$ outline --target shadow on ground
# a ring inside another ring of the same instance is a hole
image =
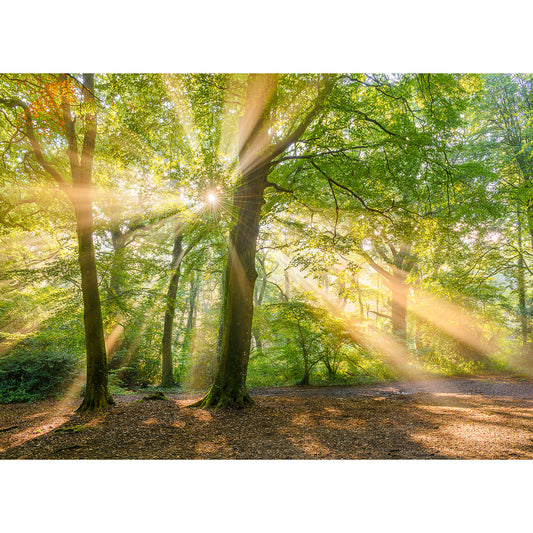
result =
[[[480,459],[533,458],[533,384],[508,381],[449,378],[432,382],[389,384],[370,387],[340,387],[305,389],[291,389],[289,393],[260,391],[253,406],[242,410],[203,410],[186,407],[195,400],[183,395],[172,395],[171,401],[136,402],[137,397],[118,397],[117,405],[100,414],[73,414],[73,406],[63,406],[60,413],[57,402],[41,402],[33,405],[15,404],[0,407],[4,411],[0,428],[0,459],[359,459]]]

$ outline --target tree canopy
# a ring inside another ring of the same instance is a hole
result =
[[[532,267],[533,247],[532,76],[523,74],[83,74],[0,74],[0,309],[0,401],[28,400],[59,391],[85,396],[80,409],[99,409],[113,402],[112,395],[140,386],[180,387],[205,393],[199,406],[242,406],[253,401],[248,387],[267,385],[357,383],[431,374],[454,374],[507,368],[526,373],[531,369]]]

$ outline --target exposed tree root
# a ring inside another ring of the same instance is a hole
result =
[[[211,407],[220,408],[230,408],[241,409],[248,405],[255,403],[245,388],[233,389],[229,390],[229,389],[224,390],[220,387],[213,385],[205,397],[189,406],[203,408]]]
[[[138,402],[142,402],[146,401],[157,400],[170,401],[170,399],[163,394],[164,393],[158,391],[152,394],[145,396],[141,399],[136,401]]]
[[[85,397],[82,403],[75,411],[79,413],[90,411],[102,410],[107,408],[112,405],[116,405],[114,399],[110,396],[101,396],[98,398],[90,398]]]

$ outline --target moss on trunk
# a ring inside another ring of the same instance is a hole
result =
[[[224,388],[214,384],[205,397],[191,405],[190,407],[196,407],[205,408],[209,407],[222,408],[233,408],[240,409],[246,406],[254,403],[245,386],[240,386],[231,388],[227,387]]]
[[[166,297],[166,303],[164,323],[162,343],[162,354],[161,358],[162,366],[162,372],[161,387],[168,388],[173,387],[176,383],[173,375],[172,352],[172,339],[173,325],[175,316],[176,298],[180,277],[180,271],[181,261],[185,255],[182,246],[181,222],[177,228],[173,247],[171,269],[172,273]]]

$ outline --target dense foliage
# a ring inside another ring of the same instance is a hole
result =
[[[231,264],[236,264],[233,237],[242,217],[246,176],[262,171],[263,189],[258,193],[259,231],[253,250],[257,280],[251,274],[254,310],[245,369],[248,386],[358,383],[414,376],[423,373],[449,374],[508,368],[527,373],[530,363],[532,303],[531,264],[533,239],[532,152],[533,79],[530,75],[374,74],[248,76],[221,74],[153,75],[95,75],[90,96],[83,75],[2,74],[0,80],[0,402],[34,400],[64,388],[86,355],[87,328],[83,315],[80,226],[80,191],[91,190],[92,235],[108,367],[113,387],[174,386],[207,391],[226,356],[232,310],[227,308]],[[81,167],[92,126],[97,130],[89,185],[76,182],[74,147]]]

